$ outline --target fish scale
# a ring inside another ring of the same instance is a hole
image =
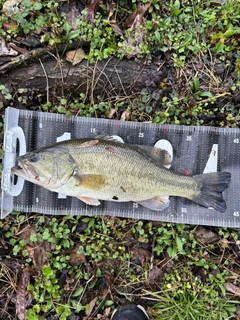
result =
[[[72,117],[67,119],[64,115],[48,113],[35,112],[24,110],[17,110],[13,108],[7,108],[5,119],[4,150],[4,167],[2,177],[1,219],[13,210],[22,210],[26,212],[37,212],[47,214],[101,215],[109,215],[130,218],[207,225],[212,225],[228,227],[240,227],[240,190],[239,186],[240,176],[240,130],[236,128],[218,128],[199,126],[161,125],[90,118]],[[17,186],[13,184],[10,169],[15,163],[16,156],[19,152],[16,136],[20,142],[20,153],[24,153],[22,144],[26,144],[26,151],[35,150],[50,145],[54,145],[59,137],[66,133],[70,135],[71,139],[78,138],[89,138],[99,132],[103,132],[109,135],[118,135],[124,140],[125,144],[133,144],[153,146],[159,139],[166,139],[173,145],[173,162],[170,168],[182,174],[189,172],[193,175],[202,173],[210,156],[213,146],[218,146],[218,156],[217,160],[218,171],[227,171],[232,173],[232,180],[229,187],[223,194],[227,204],[227,209],[224,214],[211,209],[201,207],[184,198],[170,197],[170,206],[161,212],[154,212],[143,207],[135,202],[126,202],[122,203],[102,201],[100,206],[95,207],[86,205],[74,197],[61,198],[57,193],[51,192],[28,182],[22,183],[19,178]]]

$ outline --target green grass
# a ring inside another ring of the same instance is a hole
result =
[[[70,216],[56,217],[15,213],[1,222],[0,226],[4,233],[4,241],[8,246],[7,253],[10,259],[8,267],[11,272],[6,273],[6,268],[4,260],[1,264],[1,277],[3,281],[0,286],[0,294],[8,293],[13,296],[16,279],[11,264],[20,260],[31,274],[31,280],[27,287],[33,299],[27,310],[27,319],[45,319],[48,314],[56,314],[60,320],[65,320],[73,311],[81,317],[90,309],[91,301],[95,299],[93,310],[101,315],[108,308],[114,309],[117,300],[119,305],[135,301],[142,304],[148,309],[151,319],[209,319],[224,320],[228,319],[236,313],[236,308],[240,301],[226,292],[224,284],[232,278],[230,270],[238,268],[237,258],[233,259],[231,251],[231,244],[234,240],[239,238],[239,232],[235,230],[212,228],[218,239],[213,244],[205,245],[198,243],[194,226],[107,217],[74,217]]]

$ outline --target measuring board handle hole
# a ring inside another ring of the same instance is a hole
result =
[[[11,168],[18,164],[17,163],[16,158],[21,155],[26,154],[26,144],[25,135],[21,127],[17,126],[13,126],[8,128],[5,135],[4,146],[4,161],[3,165],[6,170],[6,174],[4,176],[4,187],[8,194],[12,196],[16,196],[20,194],[23,188],[24,183],[24,179],[17,176],[11,173]]]

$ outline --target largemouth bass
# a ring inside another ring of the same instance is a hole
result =
[[[169,155],[166,151],[154,147],[133,145],[126,145],[112,140],[95,137],[91,139],[81,139],[64,141],[51,146],[27,153],[17,158],[18,165],[12,168],[13,173],[31,182],[41,186],[49,190],[69,196],[73,196],[90,205],[100,205],[99,200],[122,202],[134,201],[152,210],[161,211],[169,205],[169,196],[175,196],[187,198],[204,207],[212,207],[221,213],[227,209],[222,193],[229,185],[232,176],[229,172],[211,173],[192,176],[184,176],[163,167],[169,161]]]

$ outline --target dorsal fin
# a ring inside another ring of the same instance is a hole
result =
[[[170,165],[172,162],[172,158],[171,156],[166,150],[155,147],[148,146],[142,145],[131,145],[134,149],[143,155],[151,160],[151,159],[161,165],[164,166]]]
[[[109,141],[119,143],[124,143],[123,141],[120,137],[116,136],[111,136],[103,132],[99,132],[93,135],[93,139],[96,139]]]

